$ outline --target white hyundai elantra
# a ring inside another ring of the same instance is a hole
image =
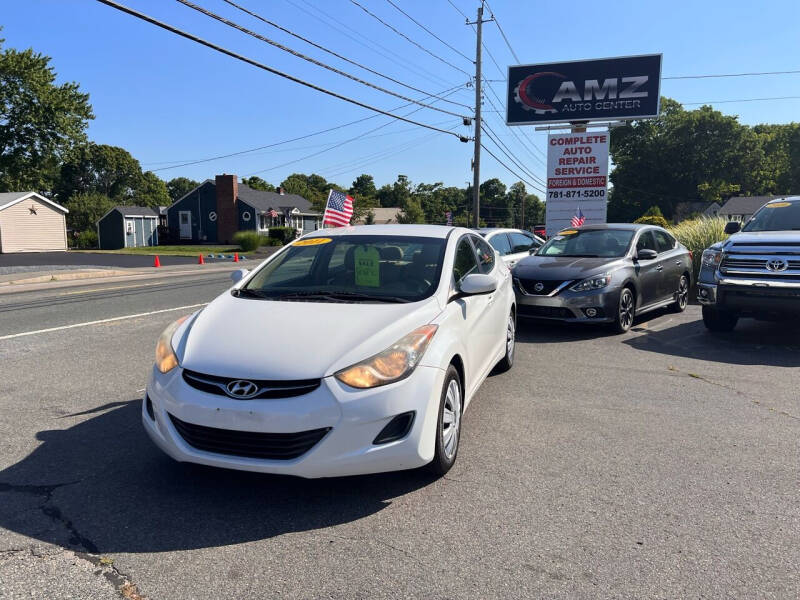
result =
[[[155,363],[146,390],[142,414],[145,429],[160,448],[176,460],[227,468],[310,477],[340,476],[415,468],[428,464],[435,473],[446,473],[457,458],[463,412],[492,368],[509,369],[514,362],[515,302],[509,271],[484,239],[467,229],[424,225],[383,225],[319,230],[285,247],[251,272],[237,271],[234,286],[199,311],[170,325],[158,339]]]

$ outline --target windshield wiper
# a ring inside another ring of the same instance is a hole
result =
[[[600,257],[600,255],[594,254],[559,254],[557,255],[553,255],[551,256],[558,257],[587,257],[596,258]]]
[[[369,300],[385,302],[402,303],[407,303],[412,301],[402,297],[395,296],[375,295],[357,292],[341,291],[328,292],[328,295],[336,298],[360,300]]]
[[[274,298],[277,300],[306,300],[319,299],[329,301],[357,301],[361,300],[397,303],[406,303],[411,301],[405,298],[392,296],[373,295],[355,292],[341,291],[333,291],[329,292],[319,291],[312,292],[297,292],[284,294]]]
[[[231,294],[235,297],[244,297],[264,299],[270,298],[270,295],[264,292],[247,288],[240,288],[231,290]]]

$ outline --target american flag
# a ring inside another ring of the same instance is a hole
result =
[[[334,190],[330,190],[323,219],[323,224],[337,226],[348,226],[353,213],[353,198],[343,193]]]
[[[271,218],[276,218],[280,215],[279,214],[276,210],[272,209],[271,208],[268,214]]]
[[[576,213],[571,220],[571,227],[578,227],[582,226],[585,222],[586,218],[579,206]]]

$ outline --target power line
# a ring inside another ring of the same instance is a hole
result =
[[[723,74],[690,75],[661,77],[664,80],[694,79],[711,78],[723,78],[736,77],[759,76],[781,75],[786,74],[799,74],[800,70],[791,70],[787,71],[759,72]]]
[[[490,13],[492,18],[497,26],[500,33],[511,53],[518,65],[521,62],[518,57],[516,53],[513,49],[504,31],[501,26],[499,21],[496,17],[493,10],[486,1],[486,5]]]
[[[367,81],[303,54],[242,26],[193,3],[188,0],[175,0],[178,2],[224,24],[259,40],[269,44],[306,61],[374,89],[401,99],[412,102],[421,106],[464,119],[464,115],[423,103],[393,91]]]
[[[750,98],[748,99],[720,100],[700,102],[689,102],[691,103],[681,102],[681,104],[685,106],[696,105],[707,105],[725,103],[753,102],[760,101],[784,100],[793,99],[800,99],[800,96],[785,96],[783,97]]]
[[[412,90],[435,97],[437,96],[427,92],[411,85],[405,83],[394,78],[346,57],[311,40],[292,31],[230,0],[222,0],[226,3],[251,16],[312,46],[342,60],[392,82]],[[471,109],[469,105],[451,100],[445,100],[449,103]]]
[[[185,162],[175,165],[153,169],[154,172],[194,165],[231,157],[246,154],[305,139],[336,130],[376,118],[380,115],[375,114],[332,127],[289,139],[257,147],[231,153],[195,160]],[[457,91],[461,86],[455,86],[455,87],[439,93],[444,97]],[[410,103],[406,103],[390,110],[399,110],[408,107]]]
[[[526,175],[534,180],[538,185],[545,185],[543,181],[535,175],[518,161],[518,160],[514,158],[510,150],[502,141],[497,139],[497,135],[491,128],[484,124],[482,127],[483,131],[505,156],[518,168]]]
[[[509,130],[519,142],[522,147],[536,160],[545,167],[545,162],[538,156],[532,153],[528,145],[522,139],[515,130],[514,128],[507,125],[498,114],[498,117],[504,126],[506,126]],[[497,114],[501,112],[488,95],[484,97],[495,110]],[[539,149],[535,146],[535,142],[533,140],[529,140],[535,149],[541,153],[544,156]],[[494,93],[490,86],[487,87]]]
[[[441,62],[455,69],[470,77],[469,73],[447,60],[437,55],[404,34],[372,12],[362,5],[356,0],[350,0],[351,3],[358,7],[367,14],[412,44]]]
[[[456,48],[451,45],[414,18],[406,12],[391,0],[386,0],[388,3],[414,23],[433,37],[446,46],[470,62],[473,62],[471,58],[466,55]]]
[[[158,20],[145,14],[110,0],[96,0],[99,2],[190,40],[205,46],[236,59],[314,90],[366,109],[403,121],[442,133],[454,136],[463,141],[470,141],[465,137],[446,130],[400,116],[394,115],[390,112],[345,96],[299,78],[249,58]]]
[[[462,16],[463,16],[468,22],[469,18],[452,0],[447,0],[450,5]]]
[[[486,146],[482,144],[482,148],[491,156],[502,166],[520,180],[529,185],[534,189],[544,194],[544,190],[526,180],[525,178],[521,176],[507,165],[501,160],[490,150]]]

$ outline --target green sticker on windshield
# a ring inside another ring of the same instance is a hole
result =
[[[355,282],[356,286],[375,287],[380,287],[380,255],[376,247],[360,246],[355,249],[354,257],[355,265]]]

